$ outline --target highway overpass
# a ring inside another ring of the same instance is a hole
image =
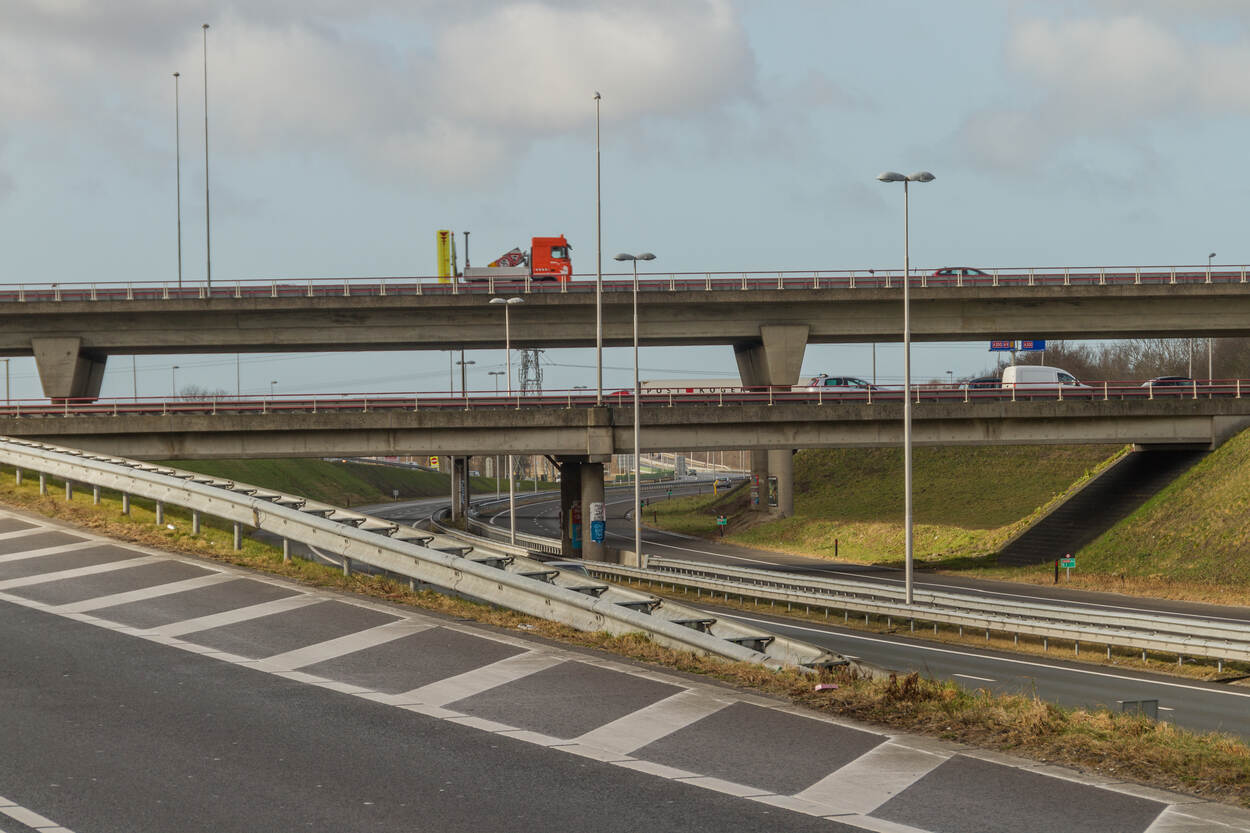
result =
[[[594,345],[596,316],[594,282],[445,284],[410,280],[217,284],[210,293],[203,287],[63,286],[41,289],[0,285],[0,356],[35,356],[46,395],[55,399],[97,397],[108,355],[266,352],[478,349],[503,348],[502,312],[487,303],[496,294],[525,298],[510,316],[514,347],[568,348]],[[912,333],[916,341],[961,341],[998,338],[1219,337],[1250,335],[1250,288],[1244,270],[1211,273],[1137,269],[1004,273],[978,281],[939,281],[918,275],[913,278]],[[733,345],[745,385],[794,385],[807,343],[889,342],[902,339],[901,282],[898,275],[812,272],[726,275],[645,276],[640,291],[640,342],[645,346]],[[625,346],[631,341],[631,282],[613,278],[605,282],[603,338],[607,346]]]

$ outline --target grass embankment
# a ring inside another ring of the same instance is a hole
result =
[[[1010,752],[1091,771],[1250,806],[1250,747],[1240,740],[1222,734],[1196,734],[1138,716],[1057,707],[1028,696],[999,696],[917,676],[873,680],[842,671],[808,675],[792,670],[773,672],[758,666],[728,662],[664,648],[637,634],[585,633],[520,614],[427,591],[410,591],[404,583],[359,573],[344,577],[338,569],[295,558],[284,564],[279,549],[246,537],[241,552],[233,552],[227,526],[205,521],[200,535],[191,535],[188,513],[167,507],[165,526],[157,527],[151,502],[133,499],[130,516],[122,516],[119,496],[105,492],[100,506],[93,506],[90,491],[79,490],[71,501],[64,501],[62,483],[50,484],[50,495],[40,495],[32,477],[16,486],[11,469],[0,469],[0,503],[74,524],[95,533],[160,549],[221,561],[280,576],[308,585],[342,590],[505,629],[518,630],[566,643],[605,651],[678,671],[704,675],[833,715]],[[837,687],[817,692],[814,686],[824,681]]]
[[[718,498],[698,497],[657,504],[652,515],[658,526],[708,538],[717,535],[715,520],[718,513],[730,515],[729,540],[758,548],[831,558],[840,560],[881,564],[901,562],[904,545],[903,457],[901,449],[831,449],[801,451],[795,458],[795,517],[751,525],[747,511],[750,492],[744,486]],[[1084,481],[1123,450],[1116,446],[1043,447],[989,446],[979,447],[917,448],[914,452],[914,550],[917,561],[952,566],[996,552],[1011,535],[1029,523],[1069,489]]]
[[[1177,584],[1207,593],[1200,598],[1245,605],[1250,585],[1250,505],[1250,431],[1239,434],[1187,471],[1132,514],[1078,553],[1078,572],[1084,577],[1109,577],[1122,584],[1150,588],[1153,593],[1166,594]]]
[[[286,492],[335,505],[346,506],[449,495],[450,476],[445,473],[385,465],[310,458],[301,459],[175,460],[163,461],[164,465]],[[472,477],[470,482],[473,493],[494,493],[496,487],[494,478]]]

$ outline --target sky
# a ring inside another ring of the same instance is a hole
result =
[[[600,91],[604,271],[616,251],[653,251],[655,272],[901,268],[902,193],[874,179],[882,170],[930,170],[937,178],[911,193],[910,244],[913,268],[1150,265],[1247,263],[1241,233],[1243,184],[1230,174],[1250,142],[1250,4],[1239,0],[713,0],[6,0],[0,7],[0,284],[177,280],[179,183],[184,281],[205,279],[205,59],[208,65],[208,126],[213,280],[432,275],[436,229],[469,230],[475,263],[541,236],[564,233],[572,243],[574,271],[593,274],[595,265],[595,91]],[[112,357],[105,377],[104,396],[160,396],[189,385],[245,394],[447,390],[448,353],[298,355]],[[734,378],[737,370],[729,347],[641,351],[642,378]],[[985,343],[915,345],[912,370],[917,380],[977,375],[995,362]],[[802,373],[873,374],[869,345],[810,345]],[[543,354],[546,389],[594,383],[594,350],[561,350]],[[491,389],[504,351],[474,351],[469,389]],[[13,397],[41,397],[32,359],[16,358],[10,366]],[[630,350],[605,350],[605,385],[624,388],[633,377]],[[901,381],[901,348],[883,344],[876,350],[879,382]]]

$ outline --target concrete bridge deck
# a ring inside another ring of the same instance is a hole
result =
[[[45,406],[36,412],[0,409],[0,435],[34,439],[138,459],[367,456],[421,454],[453,455],[514,454],[587,455],[594,459],[632,451],[633,408],[629,401],[597,408],[590,402],[496,398],[423,401],[409,397],[357,398],[344,399],[286,399],[237,402],[183,401],[156,406],[119,402],[76,406]],[[913,408],[913,440],[916,445],[1123,444],[1213,447],[1250,422],[1250,397],[1182,395],[1121,398],[1089,388],[1082,397],[1011,399],[1008,393],[981,394],[965,402],[959,391],[921,393]],[[780,450],[799,448],[892,446],[902,443],[902,403],[896,395],[869,401],[788,394],[754,394],[754,401],[652,396],[641,409],[642,443],[646,451],[687,451],[731,449]]]

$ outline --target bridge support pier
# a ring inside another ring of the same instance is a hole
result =
[[[743,385],[752,388],[769,387],[788,392],[798,382],[809,331],[808,325],[761,325],[759,342],[735,344],[733,348]],[[752,451],[752,487],[759,500],[752,508],[779,517],[793,516],[793,449],[775,449],[766,451]]]
[[[453,457],[451,469],[451,520],[454,521],[467,516],[470,500],[470,492],[468,478],[468,469],[469,457]]]
[[[583,515],[582,532],[583,537],[582,556],[587,561],[605,561],[605,546],[603,540],[597,542],[592,540],[593,528],[596,521],[601,522],[606,526],[606,510],[604,490],[604,464],[600,462],[581,462],[580,467],[580,496]]]
[[[794,513],[794,505],[793,450],[789,449],[767,451],[769,474],[770,478],[776,478],[776,506],[769,506],[770,510],[779,518],[791,517]]]
[[[561,556],[567,558],[582,557],[583,536],[581,518],[582,494],[582,466],[587,459],[583,456],[574,455],[557,457],[560,473],[560,496]]]
[[[81,339],[76,337],[47,337],[30,339],[44,395],[55,401],[69,399],[90,401],[98,399],[105,370],[106,356],[82,348]]]

